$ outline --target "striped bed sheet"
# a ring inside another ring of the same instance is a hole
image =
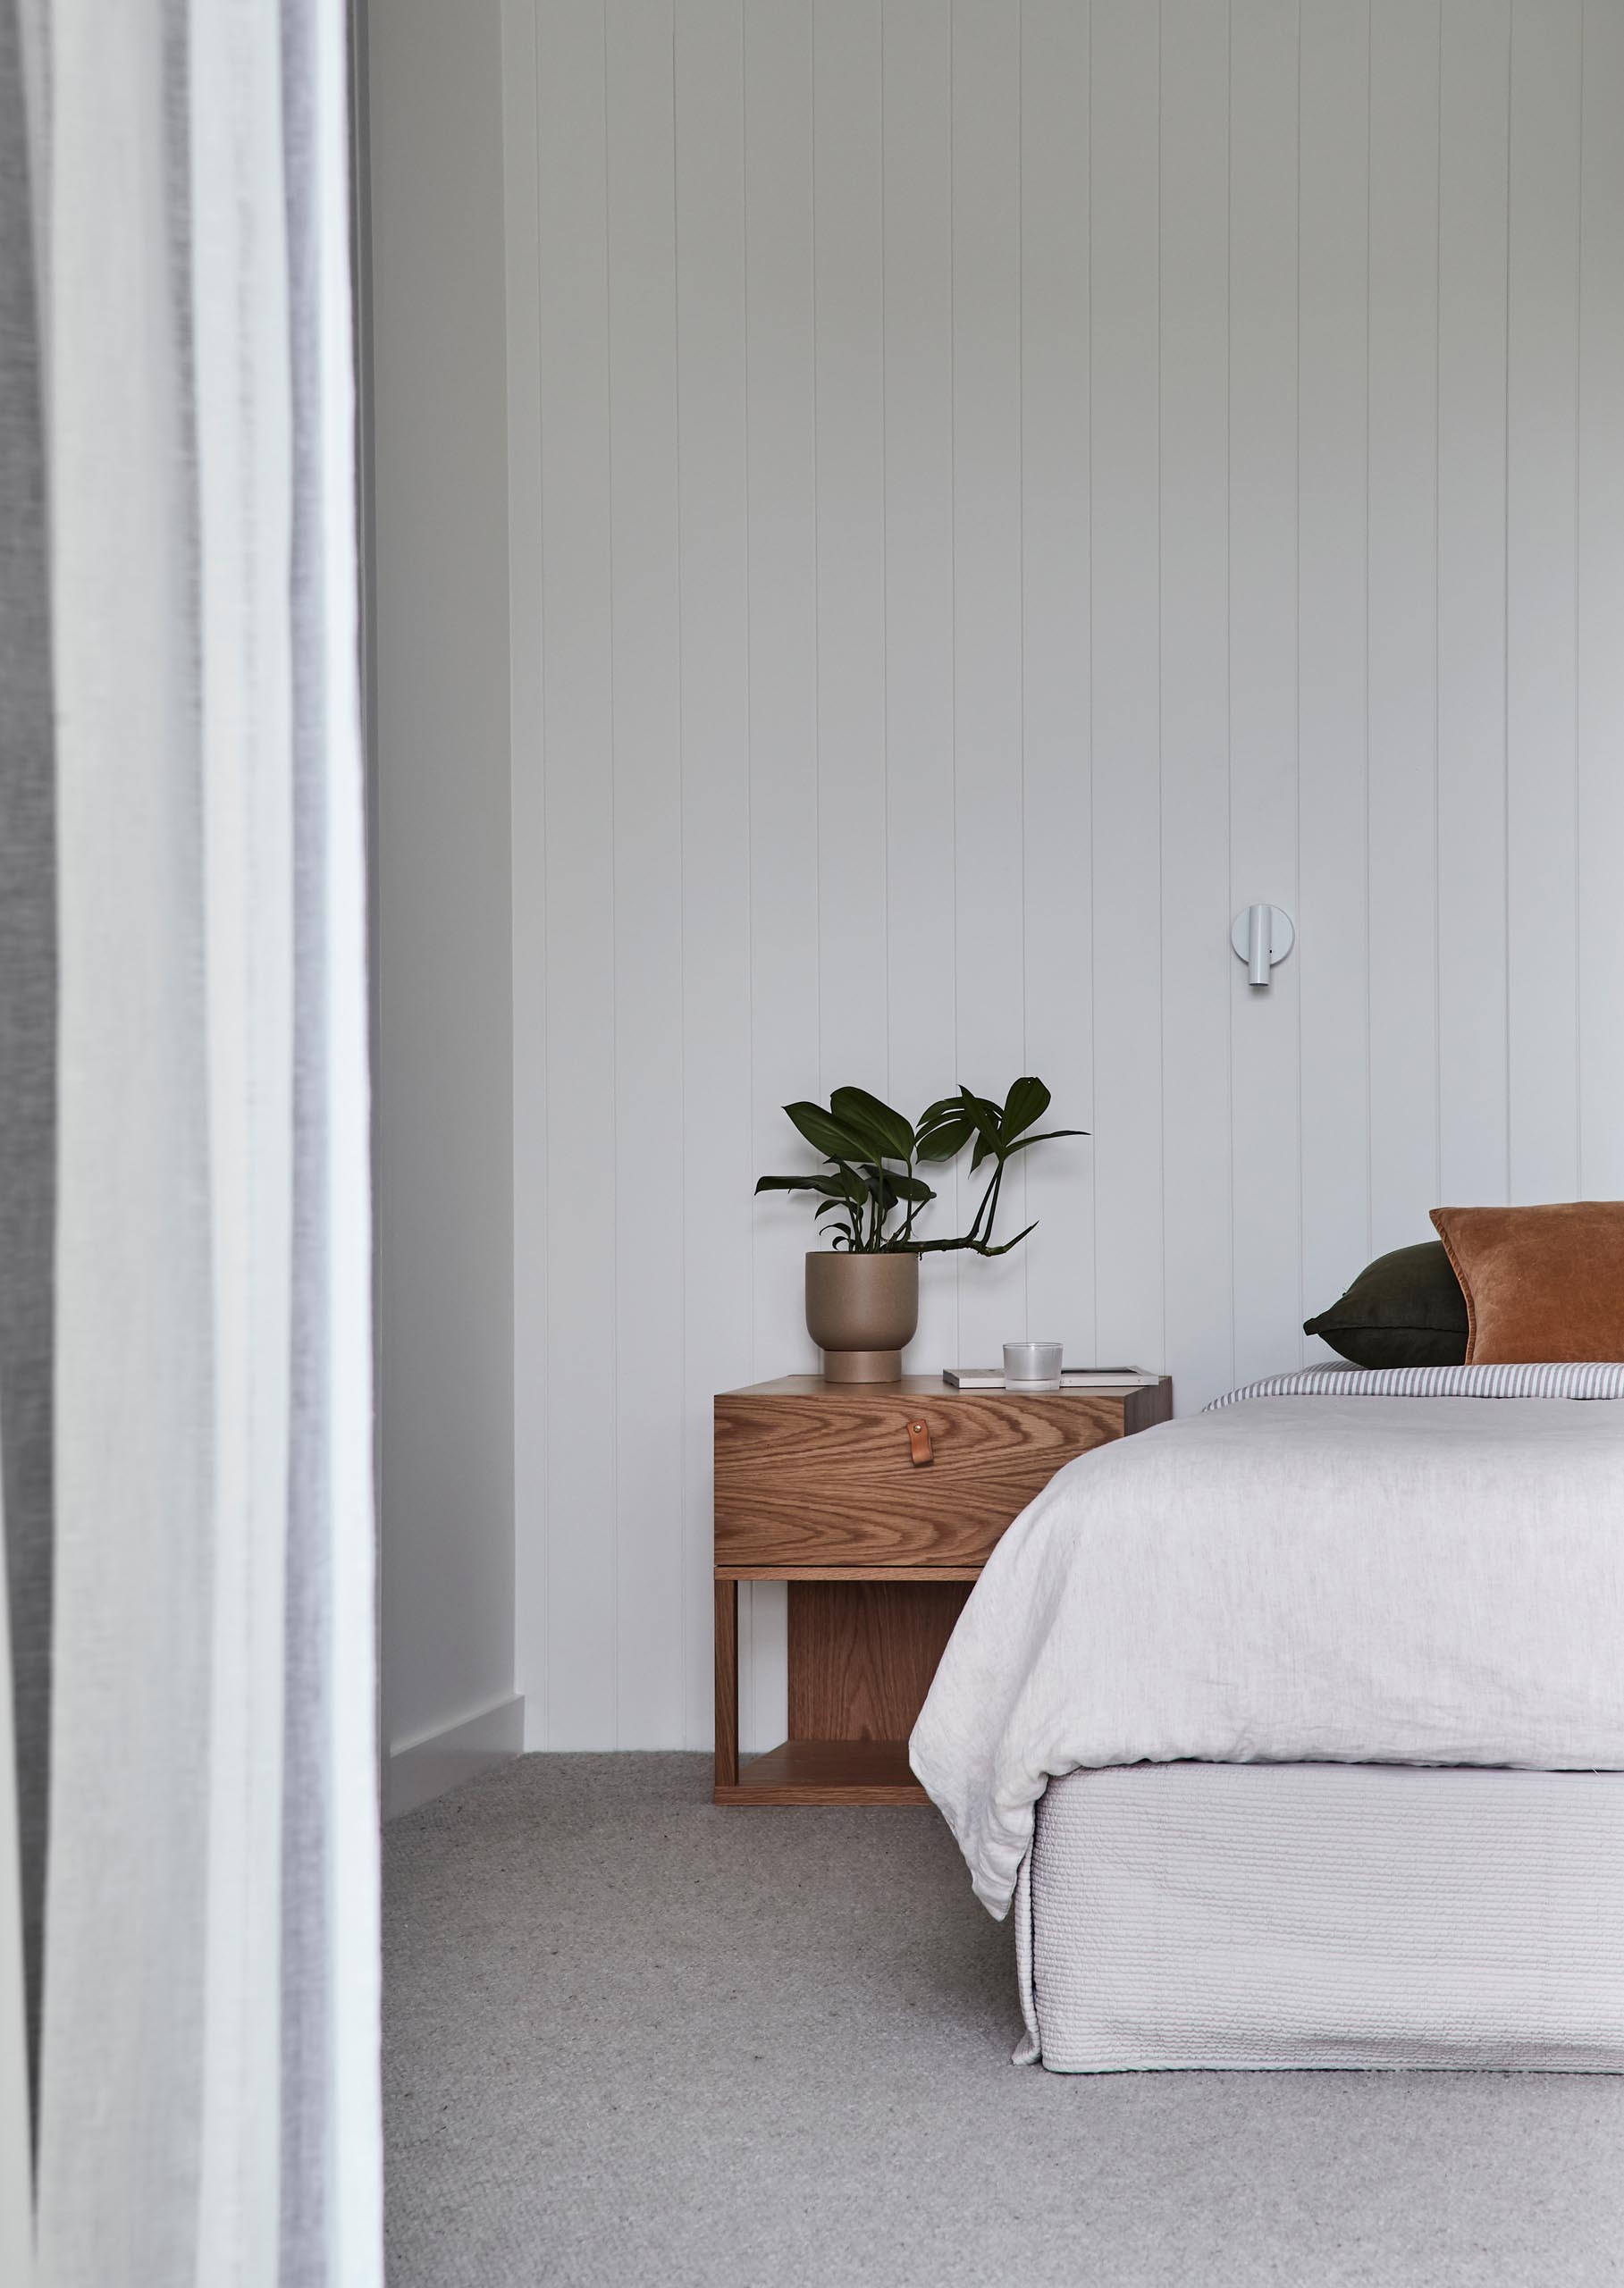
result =
[[[1211,1412],[1257,1399],[1284,1397],[1462,1397],[1489,1399],[1536,1398],[1603,1400],[1624,1398],[1624,1363],[1591,1361],[1439,1366],[1376,1369],[1337,1366],[1301,1369],[1258,1379],[1212,1400],[1203,1411]]]

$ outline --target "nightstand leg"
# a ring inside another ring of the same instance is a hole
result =
[[[715,1582],[715,1785],[719,1788],[737,1786],[739,1777],[738,1740],[737,1610],[738,1585],[735,1580]]]

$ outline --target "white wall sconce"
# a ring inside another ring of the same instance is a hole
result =
[[[1283,908],[1257,903],[1242,910],[1234,919],[1230,938],[1234,954],[1248,964],[1249,982],[1254,988],[1266,988],[1270,982],[1270,969],[1291,954],[1294,942],[1294,925]]]

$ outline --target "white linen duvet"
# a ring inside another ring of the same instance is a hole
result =
[[[1163,1425],[1081,1458],[1064,1468],[1006,1534],[972,1592],[911,1737],[912,1766],[960,1841],[977,1895],[997,1917],[1006,1913],[1048,1780],[1074,1770],[1152,1762],[1316,1762],[1624,1770],[1624,1405],[1496,1393],[1523,1369],[1408,1370],[1400,1395],[1374,1395],[1374,1375],[1277,1377],[1267,1398],[1240,1393],[1204,1414]],[[1624,1371],[1580,1367],[1533,1371],[1589,1399],[1624,1391]],[[1453,1396],[1426,1395],[1428,1376],[1449,1375]]]

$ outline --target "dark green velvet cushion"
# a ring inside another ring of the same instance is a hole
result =
[[[1458,1364],[1465,1360],[1468,1331],[1467,1304],[1445,1249],[1438,1241],[1407,1246],[1382,1256],[1362,1271],[1337,1303],[1304,1325],[1304,1333],[1318,1337],[1341,1356],[1359,1367],[1376,1367]]]

